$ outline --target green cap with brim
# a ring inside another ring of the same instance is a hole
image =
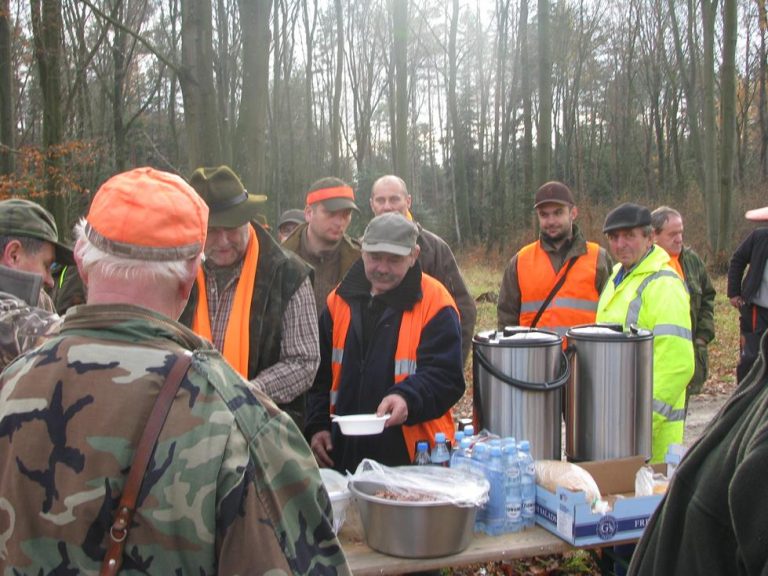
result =
[[[56,262],[70,265],[75,264],[72,249],[65,244],[59,241],[58,229],[54,218],[47,210],[35,202],[17,198],[0,201],[0,235],[6,236],[25,237],[33,238],[51,243],[54,247]]]
[[[239,227],[255,219],[260,210],[260,206],[267,200],[266,196],[248,194],[237,175],[227,166],[223,165],[218,167],[203,167],[196,169],[190,178],[189,183],[206,203],[209,209],[208,228],[234,228]]]
[[[371,253],[388,253],[401,256],[409,255],[416,245],[418,234],[417,226],[397,212],[389,212],[376,217],[366,227],[362,241],[362,250]]]

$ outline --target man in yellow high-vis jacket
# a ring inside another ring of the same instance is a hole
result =
[[[685,410],[685,389],[694,372],[694,352],[692,344],[688,292],[680,277],[669,265],[669,254],[653,243],[650,212],[647,208],[626,202],[607,214],[603,229],[608,239],[609,249],[617,263],[598,303],[597,321],[621,324],[626,329],[633,325],[653,331],[653,413],[652,462],[662,462],[669,445],[683,442]]]

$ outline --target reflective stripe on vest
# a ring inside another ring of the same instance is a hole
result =
[[[654,398],[653,401],[653,411],[655,412],[670,422],[684,422],[686,413],[684,409],[675,409],[671,406]]]
[[[599,298],[599,294],[595,286],[599,246],[592,242],[586,242],[587,252],[581,255],[568,272],[567,279],[540,318],[537,324],[537,328],[548,329],[563,335],[571,326],[594,322]],[[560,277],[566,271],[567,263],[556,273],[547,252],[541,247],[541,242],[537,241],[522,248],[518,254],[517,267],[517,274],[521,297],[519,324],[523,326],[530,326],[539,309]]]
[[[679,280],[679,276],[673,270],[659,270],[659,271],[646,277],[637,287],[635,296],[628,306],[625,326],[636,325],[639,319],[642,302],[642,294],[646,287],[654,280],[664,277],[672,277]],[[688,340],[692,340],[692,335],[691,330],[680,325],[666,324],[657,324],[653,330],[654,336],[677,336]]]
[[[394,361],[395,384],[400,383],[417,370],[417,352],[423,327],[441,310],[449,306],[459,313],[453,299],[441,283],[427,274],[422,273],[421,289],[423,297],[412,309],[403,311]],[[332,322],[332,360],[331,364],[332,380],[330,395],[330,413],[335,413],[343,367],[342,361],[351,318],[351,311],[348,303],[333,290],[326,299]],[[452,442],[454,437],[454,421],[449,409],[445,414],[436,419],[411,426],[400,426],[411,460],[414,458],[416,440],[429,439],[432,444],[436,432],[443,432]]]

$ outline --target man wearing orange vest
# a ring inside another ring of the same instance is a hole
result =
[[[442,284],[422,271],[418,263],[417,226],[397,213],[386,213],[374,218],[366,228],[362,241],[362,258],[355,263],[337,288],[329,294],[326,307],[320,318],[320,367],[308,396],[306,435],[319,465],[342,471],[354,471],[362,459],[370,458],[389,466],[409,464],[412,460],[416,441],[424,439],[433,444],[436,432],[442,432],[452,441],[454,429],[451,407],[462,397],[465,388],[461,351],[461,327],[455,302]],[[343,436],[337,427],[332,427],[331,414],[389,414],[383,434],[370,436]]]
[[[538,218],[540,230],[539,240],[523,247],[509,262],[502,280],[497,308],[498,327],[519,325],[536,327],[553,331],[563,336],[570,326],[594,322],[600,292],[610,276],[612,261],[606,251],[595,243],[586,241],[575,222],[578,212],[571,190],[563,183],[552,181],[541,186],[535,194],[534,205]]]

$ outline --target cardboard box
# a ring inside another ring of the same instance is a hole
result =
[[[536,523],[575,546],[603,545],[612,542],[634,540],[640,537],[651,515],[661,500],[662,494],[634,498],[634,485],[636,472],[645,464],[642,456],[628,458],[580,463],[594,478],[604,500],[608,496],[625,496],[615,500],[611,511],[606,514],[594,514],[583,492],[573,492],[559,486],[555,494],[541,486],[537,486],[536,501]],[[657,472],[665,472],[666,464],[653,466]]]

